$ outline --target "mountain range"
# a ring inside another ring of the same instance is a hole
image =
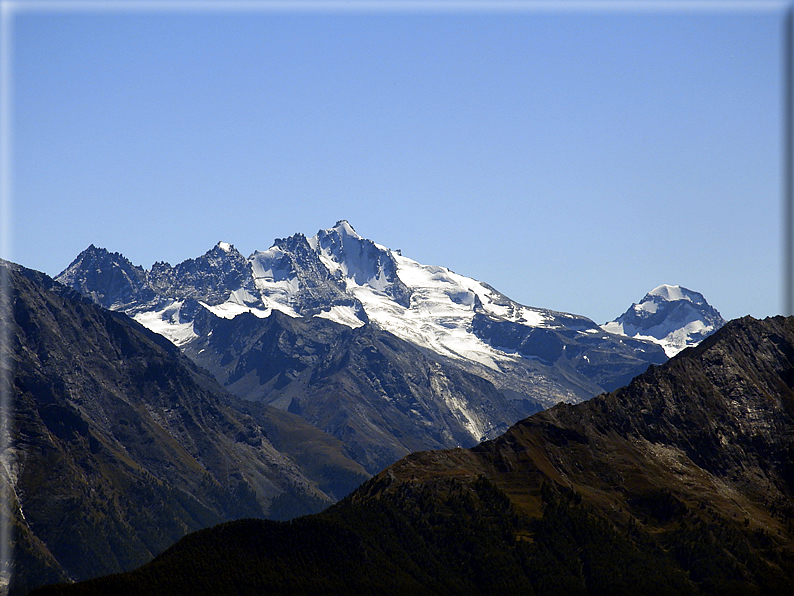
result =
[[[246,260],[231,244],[220,242],[203,256],[173,266],[158,261],[149,271],[134,265],[121,255],[91,246],[78,256],[55,280],[84,294],[106,308],[122,311],[183,347],[199,335],[192,324],[198,311],[207,311],[222,319],[246,312],[265,319],[275,310],[293,317],[325,318],[354,329],[369,323],[419,347],[436,358],[443,358],[491,380],[498,387],[549,406],[561,401],[578,402],[604,390],[619,386],[652,364],[667,360],[663,350],[651,340],[628,340],[626,335],[611,335],[586,317],[518,304],[485,283],[455,273],[443,267],[423,265],[358,235],[348,222],[342,221],[310,238],[299,233],[285,239],[277,239],[268,251],[256,251]]]
[[[730,322],[697,346],[636,377],[627,386],[576,405],[561,404],[520,421],[501,436],[472,448],[413,453],[370,479],[350,496],[323,512],[286,523],[251,520],[231,522],[190,535],[138,570],[74,585],[42,589],[35,594],[210,594],[222,592],[437,594],[790,594],[794,571],[794,318],[775,317],[761,321],[747,317]]]
[[[164,335],[238,397],[294,412],[347,445],[349,455],[373,474],[411,451],[473,445],[499,435],[520,418],[561,401],[576,403],[624,384],[651,365],[667,361],[666,348],[642,325],[617,327],[614,322],[601,327],[584,316],[519,305],[485,283],[455,273],[443,267],[423,265],[357,234],[345,220],[309,238],[297,233],[245,258],[230,243],[220,242],[203,256],[173,266],[159,261],[148,271],[117,254],[90,245],[55,279],[107,308],[125,313],[152,330]],[[723,320],[702,299],[703,321],[713,311],[718,319],[702,323],[701,330],[715,330]],[[653,321],[658,328],[665,320],[663,307]],[[676,286],[663,286],[680,293],[691,293]],[[687,312],[690,328],[697,315]],[[681,302],[670,298],[665,304],[674,306]]]
[[[422,265],[361,237],[344,221],[310,239],[298,233],[247,259],[223,241],[201,257],[174,266],[159,262],[148,271],[105,249],[89,246],[56,280],[8,262],[2,264],[12,282],[12,310],[2,315],[12,341],[2,348],[13,365],[14,441],[12,463],[1,476],[14,496],[7,512],[17,534],[13,594],[49,581],[76,580],[130,569],[146,561],[188,532],[239,517],[287,519],[323,509],[408,453],[473,446],[503,434],[516,422],[558,401],[578,402],[625,382],[668,356],[648,325],[665,330],[664,316],[649,317],[611,333],[585,317],[516,304],[486,284],[438,267]],[[690,332],[719,327],[722,318],[707,319],[711,306],[688,300],[703,310],[702,326],[690,325],[677,336],[693,345],[703,338]],[[666,293],[655,312],[679,312],[680,296],[695,294],[677,286],[664,286]]]

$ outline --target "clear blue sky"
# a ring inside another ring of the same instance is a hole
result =
[[[466,11],[459,4],[438,12],[346,10],[331,11],[83,11],[21,10],[13,16],[13,183],[11,259],[55,276],[91,243],[119,252],[148,269],[157,259],[174,263],[206,253],[218,240],[230,241],[246,256],[298,231],[310,235],[345,218],[364,236],[426,264],[441,265],[486,282],[520,303],[586,315],[600,323],[614,318],[658,284],[679,284],[702,293],[726,317],[774,315],[781,311],[781,41],[783,6],[778,10],[640,10],[550,10]]]

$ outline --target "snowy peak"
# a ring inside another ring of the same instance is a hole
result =
[[[639,304],[632,305],[634,316],[628,318],[627,322],[635,324],[643,320],[656,326],[669,316],[671,312],[698,312],[711,323],[719,322],[720,327],[724,322],[718,312],[709,305],[702,294],[677,285],[664,284],[653,289],[645,295]],[[627,317],[628,313],[622,316]]]
[[[353,228],[348,221],[343,219],[338,221],[332,229],[326,231],[333,231],[342,236],[346,236],[354,238],[361,240],[363,239]]]
[[[673,285],[663,284],[648,292],[641,303],[657,303],[656,298],[669,302],[676,301],[688,301],[697,306],[708,305],[702,294],[689,290],[678,285]]]
[[[424,265],[359,235],[346,219],[341,221],[309,238],[301,233],[275,240],[270,249],[255,252],[246,259],[229,243],[221,241],[205,254],[174,266],[163,262],[155,263],[150,271],[134,266],[120,255],[91,247],[57,279],[107,307],[125,312],[149,328],[165,336],[184,349],[201,335],[194,323],[204,310],[224,320],[243,314],[264,318],[276,310],[292,317],[321,317],[355,329],[368,323],[492,381],[518,395],[537,395],[532,399],[549,405],[561,400],[576,401],[602,391],[666,358],[661,347],[644,339],[629,341],[605,333],[587,317],[518,304],[486,283],[456,273],[443,266]],[[653,316],[657,305],[686,292],[672,286],[657,288],[634,318]],[[698,304],[697,295],[688,296],[687,304]]]
[[[671,357],[687,347],[694,346],[718,329],[725,323],[719,312],[709,305],[702,294],[677,285],[664,284],[649,291],[639,303],[635,303],[622,315],[615,320],[601,326],[605,331],[636,338],[649,339],[663,346],[667,355]]]
[[[317,235],[309,241],[329,271],[338,279],[344,283],[346,290],[351,291],[358,286],[365,286],[373,291],[381,293],[390,299],[407,308],[410,303],[410,290],[400,279],[397,272],[397,264],[391,251],[358,235],[346,220],[340,220],[333,228],[319,231]]]

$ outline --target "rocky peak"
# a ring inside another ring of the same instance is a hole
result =
[[[233,292],[243,290],[251,294],[254,290],[250,266],[247,260],[230,244],[220,242],[199,258],[186,260],[173,267],[166,263],[156,263],[149,272],[148,281],[152,288],[158,295],[170,298],[185,299],[189,298],[201,300],[210,304],[218,304],[226,301]]]
[[[257,290],[264,296],[287,305],[301,316],[311,316],[327,311],[336,306],[350,307],[366,320],[361,306],[356,299],[346,293],[343,281],[329,269],[327,261],[322,259],[315,249],[313,239],[309,240],[301,233],[297,233],[287,238],[274,240],[274,246],[266,251],[257,251],[249,259],[251,264]]]
[[[133,302],[147,302],[154,297],[146,282],[146,272],[142,267],[133,265],[124,255],[91,245],[81,252],[68,267],[55,278],[58,282],[79,292],[106,308],[118,308]]]

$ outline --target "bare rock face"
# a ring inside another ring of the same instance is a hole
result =
[[[219,304],[226,301],[231,293],[243,290],[252,298],[252,304],[262,302],[254,299],[255,292],[250,263],[231,245],[220,241],[215,247],[197,259],[189,259],[173,267],[166,263],[161,262],[155,263],[147,276],[148,283],[154,293],[164,297],[182,299],[190,298],[202,300],[210,304]]]
[[[491,344],[520,354],[525,358],[549,368],[564,370],[571,376],[576,375],[590,384],[597,392],[613,390],[623,385],[648,368],[649,364],[661,364],[668,359],[661,347],[645,341],[628,338],[617,340],[613,335],[601,332],[595,325],[569,316],[563,325],[547,328],[533,328],[478,312],[473,318],[472,327],[474,333]]]
[[[296,234],[285,239],[276,239],[273,247],[267,251],[255,253],[250,257],[256,279],[266,278],[267,282],[278,281],[292,282],[298,289],[287,296],[284,303],[298,314],[304,316],[312,316],[339,306],[354,308],[362,322],[366,321],[362,306],[354,297],[346,293],[344,284],[339,277],[332,274],[303,234]]]
[[[120,310],[131,305],[148,303],[155,298],[155,292],[148,286],[146,270],[139,266],[135,266],[120,253],[112,253],[103,248],[97,248],[92,244],[78,256],[59,276],[60,283],[90,298],[98,304],[106,308]]]

